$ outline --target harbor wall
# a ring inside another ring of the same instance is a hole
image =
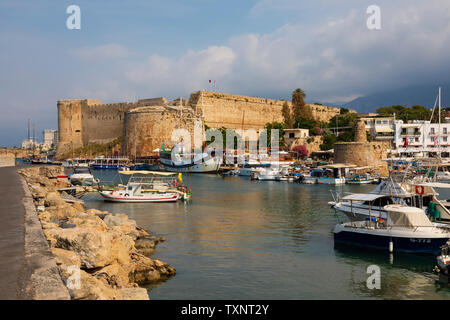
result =
[[[0,167],[6,167],[15,166],[15,158],[14,154],[0,154]]]

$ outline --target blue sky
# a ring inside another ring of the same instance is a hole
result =
[[[0,112],[0,145],[18,145],[26,136],[27,118],[34,120],[39,139],[44,128],[57,128],[56,101],[60,99],[81,98],[99,99],[106,103],[136,100],[142,98],[165,96],[169,98],[188,97],[191,92],[208,88],[208,79],[216,79],[216,91],[274,98],[289,99],[294,88],[301,87],[307,92],[307,101],[344,102],[362,95],[384,90],[424,83],[449,82],[450,58],[450,4],[448,0],[410,1],[321,0],[309,1],[287,0],[221,1],[210,0],[122,1],[84,1],[2,0],[0,4]],[[81,30],[67,30],[66,25],[66,8],[73,3],[81,8]],[[382,30],[368,30],[366,9],[373,3],[381,8]]]

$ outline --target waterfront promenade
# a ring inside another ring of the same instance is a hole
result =
[[[25,227],[24,223],[25,217],[25,209],[22,201],[24,197],[24,192],[20,177],[17,173],[18,167],[0,167],[0,269],[0,299],[20,299],[23,287],[25,267]]]

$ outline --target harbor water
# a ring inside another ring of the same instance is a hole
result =
[[[148,287],[150,299],[450,299],[450,291],[447,286],[440,283],[432,272],[436,257],[406,254],[391,254],[387,252],[334,246],[332,227],[340,221],[327,202],[332,200],[330,189],[342,192],[370,192],[375,185],[354,186],[309,185],[269,181],[252,181],[244,177],[222,177],[218,175],[183,175],[183,182],[191,187],[193,195],[189,203],[107,203],[97,194],[89,194],[84,197],[86,207],[126,214],[144,228],[168,240],[157,245],[153,256],[176,267],[177,275],[165,281]],[[380,289],[369,289],[367,285],[368,267],[376,264],[381,269]],[[93,171],[96,178],[103,180],[118,179],[117,173],[112,171]],[[441,192],[443,198],[450,197]]]

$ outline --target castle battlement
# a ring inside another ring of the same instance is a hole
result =
[[[138,140],[140,145],[138,155],[145,155],[145,153],[158,147],[162,141],[169,141],[172,130],[176,128],[192,128],[194,119],[202,120],[209,128],[248,129],[263,129],[268,122],[283,122],[282,107],[286,101],[290,107],[292,102],[287,101],[207,91],[198,91],[191,94],[188,101],[184,100],[175,100],[169,101],[164,97],[141,99],[136,102],[126,102],[106,104],[102,104],[100,100],[84,99],[58,100],[58,121],[59,143],[57,153],[60,156],[71,150],[94,143],[106,143],[120,137],[125,141],[131,139]],[[307,105],[311,112],[312,117],[320,121],[327,121],[336,115],[340,114],[340,109],[321,105]],[[137,130],[136,137],[133,130]],[[134,127],[131,132],[130,126]]]

